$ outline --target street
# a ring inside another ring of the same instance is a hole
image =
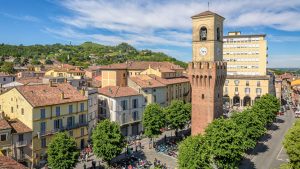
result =
[[[288,110],[283,116],[277,117],[277,121],[266,134],[266,135],[262,137],[253,151],[253,152],[249,153],[247,157],[243,160],[239,168],[242,169],[278,169],[282,163],[284,163],[288,162],[288,156],[285,151],[283,147],[282,142],[284,138],[284,136],[290,127],[291,127],[295,120],[294,114],[292,110]]]

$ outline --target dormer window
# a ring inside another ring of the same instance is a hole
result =
[[[206,41],[207,39],[207,28],[205,27],[201,27],[200,32],[200,41]]]

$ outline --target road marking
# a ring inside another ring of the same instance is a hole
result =
[[[281,161],[285,161],[287,160],[283,160],[282,158],[279,158],[280,155],[284,147],[282,145],[282,147],[276,158],[276,159]]]

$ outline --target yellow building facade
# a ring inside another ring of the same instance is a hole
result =
[[[51,140],[55,134],[55,133],[65,131],[75,138],[78,148],[81,149],[85,147],[88,139],[87,122],[87,115],[88,111],[87,98],[70,85],[66,83],[62,84],[54,84],[48,84],[25,86],[20,86],[12,89],[0,95],[0,111],[5,113],[3,114],[11,119],[17,118],[32,130],[32,157],[34,166],[38,166],[45,162],[44,158],[47,151],[47,145]]]
[[[269,93],[271,89],[271,79],[269,75],[267,75],[267,43],[265,34],[251,35],[244,35],[239,32],[229,32],[227,36],[224,36],[223,41],[223,60],[227,62],[227,79],[224,86],[223,90],[224,96],[224,102],[227,107],[242,107],[249,106],[253,105],[255,99],[259,98],[263,95]]]

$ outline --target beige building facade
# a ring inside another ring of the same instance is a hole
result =
[[[223,102],[227,108],[240,107],[251,106],[254,104],[255,100],[259,98],[263,95],[269,93],[272,89],[271,85],[272,81],[271,77],[267,73],[267,43],[265,34],[249,35],[244,35],[239,32],[229,32],[227,36],[224,36],[223,41],[223,59],[227,64],[227,76],[223,90],[224,96]]]

